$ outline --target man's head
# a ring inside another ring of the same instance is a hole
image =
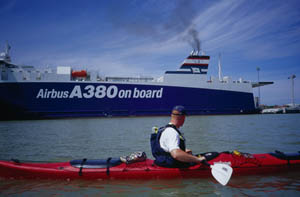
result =
[[[175,106],[172,111],[171,118],[171,122],[178,128],[182,126],[184,124],[186,112],[184,107],[179,105],[177,106]]]

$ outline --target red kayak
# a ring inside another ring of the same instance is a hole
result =
[[[109,158],[104,160],[89,160],[85,159],[77,160],[73,160],[69,162],[49,163],[35,163],[23,162],[14,159],[11,161],[0,161],[0,177],[9,178],[27,178],[50,179],[66,179],[70,180],[75,179],[96,179],[100,180],[107,179],[152,179],[185,178],[190,178],[207,177],[211,176],[210,167],[203,164],[199,164],[186,168],[166,168],[155,165],[153,160],[147,159],[144,161],[128,164],[123,162],[119,159],[113,159]],[[275,174],[281,171],[285,171],[300,170],[300,153],[287,154],[277,151],[275,153],[257,154],[240,153],[240,152],[235,151],[233,152],[228,152],[218,153],[214,152],[204,154],[207,158],[208,163],[212,165],[227,164],[233,168],[233,176],[269,173]]]

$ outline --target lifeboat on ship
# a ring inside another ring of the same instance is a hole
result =
[[[87,77],[87,73],[86,70],[74,71],[76,70],[72,71],[72,73],[71,74],[73,78],[79,78],[77,77],[86,78]]]

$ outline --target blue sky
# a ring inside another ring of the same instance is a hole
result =
[[[260,66],[260,81],[275,81],[273,85],[261,87],[261,102],[269,105],[291,103],[291,81],[287,79],[291,74],[296,74],[295,85],[295,97],[296,103],[300,103],[300,1],[296,0],[207,0],[156,0],[118,0],[86,1],[74,0],[70,1],[56,0],[47,1],[33,0],[0,0],[0,46],[2,50],[7,40],[12,47],[11,54],[14,63],[42,67],[71,66],[76,69],[82,69],[96,70],[104,75],[115,76],[134,76],[138,75],[160,77],[167,70],[176,70],[192,50],[192,38],[190,34],[191,29],[197,31],[197,37],[200,41],[202,50],[211,57],[208,75],[217,77],[218,73],[217,61],[220,52],[222,56],[222,65],[223,75],[231,76],[235,81],[241,77],[246,80],[257,81],[257,73],[256,68]],[[253,93],[257,96],[257,88]]]

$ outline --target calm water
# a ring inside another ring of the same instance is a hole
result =
[[[0,159],[8,159],[15,158],[23,160],[44,161],[64,161],[75,159],[88,158],[92,159],[112,157],[117,157],[137,151],[145,151],[148,157],[152,158],[149,139],[152,127],[164,125],[169,122],[169,117],[149,117],[145,118],[102,118],[80,119],[21,121],[14,121],[0,122]],[[10,195],[21,196],[51,196],[55,195],[74,196],[185,196],[285,196],[300,196],[300,172],[289,172],[291,173],[268,176],[233,177],[225,188],[211,178],[205,179],[167,180],[129,181],[62,181],[40,180],[6,180],[0,179],[0,196]],[[196,153],[212,151],[231,151],[236,149],[242,152],[257,153],[273,152],[275,150],[290,152],[300,151],[300,114],[285,114],[281,115],[254,115],[232,116],[195,116],[187,117],[185,125],[182,129],[187,139],[187,146]]]

